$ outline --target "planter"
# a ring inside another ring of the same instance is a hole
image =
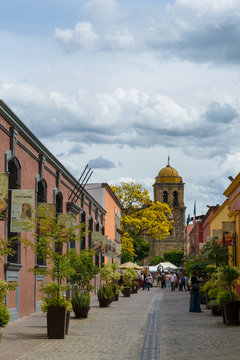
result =
[[[66,336],[68,333],[69,325],[70,317],[70,313],[71,312],[67,311],[66,318],[66,328],[65,332]]]
[[[115,294],[115,301],[118,301],[119,295],[117,294]]]
[[[225,325],[239,325],[239,306],[240,302],[238,301],[224,301],[223,304],[223,314],[225,321]]]
[[[49,339],[63,339],[65,338],[66,330],[66,320],[67,314],[66,307],[60,306],[50,306],[48,307],[47,318],[47,334]]]
[[[90,309],[90,306],[83,307],[83,306],[81,307],[73,308],[73,310],[75,314],[75,318],[86,318],[88,317],[88,313]]]
[[[125,298],[126,297],[130,297],[131,292],[131,288],[124,288],[122,291],[122,292]]]
[[[99,306],[102,307],[107,307],[111,302],[111,298],[98,298],[99,302]]]
[[[213,316],[220,316],[221,314],[221,308],[220,310],[219,305],[214,305],[212,306],[211,307],[211,311]]]

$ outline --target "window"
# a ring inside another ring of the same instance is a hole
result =
[[[168,195],[167,191],[164,191],[163,194],[163,203],[168,203]]]
[[[56,196],[56,213],[58,214],[63,212],[63,197],[61,192],[58,192]]]
[[[84,250],[86,245],[85,242],[86,242],[85,235],[85,231],[86,219],[86,215],[85,211],[81,213],[80,219],[80,223],[84,225],[85,226],[81,227],[80,245],[80,249],[83,250]]]
[[[89,219],[88,230],[88,247],[91,248],[92,244],[92,239],[93,223],[93,219],[91,218]]]
[[[42,180],[38,181],[37,196],[37,202],[39,203],[43,203],[47,202],[47,185],[45,180],[44,179],[40,179]],[[37,262],[37,264],[41,266],[45,266],[46,264],[46,257],[42,254],[40,249],[38,249]],[[38,238],[37,241],[38,243]]]
[[[173,194],[173,205],[176,205],[174,206],[178,205],[178,195],[177,191],[174,191]]]
[[[95,265],[99,267],[100,263],[99,258],[99,254],[98,252],[95,256]]]
[[[38,187],[37,192],[38,190],[37,197],[37,201],[38,203],[47,202],[47,185],[45,180],[43,179],[41,179],[38,183]]]
[[[20,189],[20,183],[21,167],[16,157],[13,157],[13,158],[9,160],[8,166],[9,174],[9,185],[10,189]]]
[[[12,189],[20,189],[21,169],[20,163],[16,157],[14,157],[9,160],[8,164],[9,178],[9,188]],[[12,250],[12,254],[8,256],[8,261],[11,263],[16,263],[16,264],[20,263],[20,244],[18,239],[19,237],[19,233],[13,233],[9,231],[9,238],[10,246]]]
[[[98,232],[99,232],[99,225],[98,221],[95,225],[95,231]]]

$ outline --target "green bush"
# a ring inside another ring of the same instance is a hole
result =
[[[6,307],[7,306],[1,305],[0,306],[0,327],[5,327],[10,320],[10,316],[8,311]]]
[[[103,286],[99,288],[97,293],[98,299],[112,299],[110,298],[114,297],[114,295],[113,291],[110,285],[106,284],[103,285]]]
[[[71,300],[72,304],[74,310],[74,308],[85,307],[89,307],[90,305],[90,293],[82,290],[77,290],[72,293],[72,298]]]
[[[219,305],[224,301],[231,301],[231,295],[230,291],[226,290],[220,290],[218,293],[217,298],[217,302]],[[232,292],[232,301],[234,301],[238,300],[238,295],[234,292]]]
[[[217,294],[218,296],[219,289],[213,288],[211,289],[209,289],[208,294],[209,298],[212,299],[217,299]]]

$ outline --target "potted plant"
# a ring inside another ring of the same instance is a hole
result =
[[[76,318],[87,318],[90,307],[90,292],[89,292],[86,290],[81,290],[77,288],[75,292],[74,290],[72,293],[71,303],[72,301],[72,307]]]
[[[46,262],[47,266],[43,267],[36,266],[30,269],[32,271],[36,274],[44,275],[47,279],[52,278],[52,283],[44,285],[43,292],[47,295],[42,297],[43,301],[42,308],[47,314],[47,332],[49,338],[64,338],[67,333],[71,308],[71,300],[65,298],[66,290],[70,288],[67,286],[68,278],[76,272],[71,266],[69,257],[67,250],[69,241],[76,238],[76,226],[73,226],[70,220],[70,217],[57,217],[53,216],[53,213],[46,208],[43,207],[38,209],[37,217],[32,219],[35,224],[37,242],[35,243],[26,239],[22,239],[22,242],[24,242],[25,246],[30,246],[39,258],[44,258]],[[66,215],[70,214],[62,214]]]
[[[220,290],[216,288],[214,290],[213,288],[208,291],[209,300],[210,298],[209,305],[208,303],[210,310],[211,308],[212,315],[216,316],[221,315],[221,307],[218,303],[217,300],[217,296]]]
[[[118,301],[118,298],[120,293],[120,289],[121,289],[120,285],[119,285],[115,283],[113,285],[112,283],[112,288],[114,295],[114,300],[117,301]]]
[[[114,294],[112,289],[110,285],[108,284],[104,284],[98,289],[97,294],[98,299],[100,308],[101,307],[107,307],[112,301],[113,296],[114,298]]]
[[[235,292],[235,287],[236,281],[240,275],[239,270],[235,267],[230,266],[226,265],[221,267],[217,271],[218,279],[222,289],[226,291],[218,296],[218,302],[220,302],[221,300],[223,315],[223,320],[226,325],[239,325],[239,303],[238,298]],[[225,294],[225,299],[223,295],[223,294]]]
[[[49,339],[55,338],[58,339],[63,339],[68,331],[67,313],[71,314],[70,313],[72,309],[71,300],[66,300],[63,294],[65,293],[67,287],[59,284],[56,282],[50,282],[45,285],[43,289],[45,296],[41,296],[43,301],[40,305],[43,312],[47,313],[47,334]]]
[[[117,265],[115,263],[111,264],[107,263],[108,264],[104,264],[103,268],[100,271],[101,279],[105,281],[105,284],[109,285],[112,289],[113,293],[112,301],[114,301],[116,299],[118,299],[119,291],[118,281],[120,278],[120,274],[119,274]]]
[[[99,269],[93,262],[94,251],[90,249],[82,250],[79,255],[74,249],[69,250],[70,264],[73,269],[74,269],[74,273],[70,276],[70,281],[72,289],[72,304],[74,313],[76,318],[87,318],[90,309],[90,305],[91,291],[93,288],[91,281],[99,271]]]
[[[123,288],[122,292],[125,298],[126,297],[130,297],[132,286],[132,284],[133,280],[137,278],[137,274],[136,273],[133,269],[129,268],[124,272],[123,277]]]

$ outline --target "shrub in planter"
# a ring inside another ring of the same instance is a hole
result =
[[[120,286],[118,284],[114,283],[113,282],[112,287],[111,285],[114,295],[114,300],[117,301],[118,301],[118,297],[120,293]]]
[[[223,318],[223,323],[227,325],[234,324],[238,325],[239,321],[239,306],[238,297],[236,293],[232,291],[232,295],[228,290],[220,290],[218,293],[217,297],[217,301],[218,305],[220,305]]]
[[[69,315],[72,309],[71,300],[66,300],[62,294],[66,290],[66,286],[63,286],[55,282],[51,282],[46,285],[43,290],[46,295],[42,297],[43,302],[40,305],[42,311],[47,313],[47,330],[48,338],[52,338],[63,339],[68,331],[68,326],[67,319],[69,322]]]
[[[211,309],[212,315],[217,316],[221,315],[221,306],[218,304],[216,299],[213,299],[209,301],[209,308]]]
[[[87,318],[90,307],[90,293],[86,291],[77,289],[72,293],[72,297],[71,301],[73,310],[76,318]]]
[[[103,286],[99,288],[97,294],[99,302],[99,306],[102,307],[107,307],[111,302],[114,295],[113,291],[110,285],[106,284],[103,285]]]

